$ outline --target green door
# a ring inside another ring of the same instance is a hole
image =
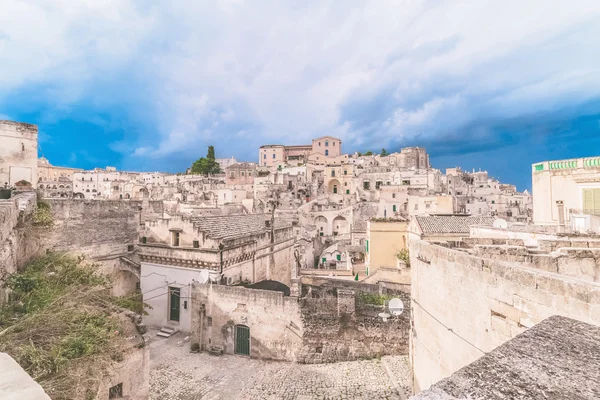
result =
[[[180,318],[180,288],[169,287],[169,300],[170,305],[169,320],[171,321],[175,321],[179,322]]]
[[[246,355],[250,356],[250,340],[249,327],[242,325],[236,325],[235,342],[235,354]]]

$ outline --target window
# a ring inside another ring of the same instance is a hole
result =
[[[272,156],[273,159],[277,158],[276,157],[275,153],[273,153]]]
[[[325,150],[325,156],[328,156],[328,150]]]
[[[347,196],[348,195],[350,194],[350,190],[348,188],[346,191]]]
[[[348,182],[346,182],[345,181],[344,186],[347,186],[348,184]]]
[[[109,389],[109,399],[116,399],[123,398],[123,385],[124,384],[120,383]]]
[[[331,176],[334,177],[335,177],[335,170],[332,170],[331,172]]]
[[[583,212],[586,214],[596,215],[600,215],[600,188],[595,188],[593,189],[583,189]]]
[[[347,170],[344,170],[344,175],[347,175]]]
[[[337,194],[337,185],[334,185],[333,188],[333,193],[336,194]]]
[[[428,201],[425,206],[426,206],[426,209],[428,209],[432,206],[431,205]]]
[[[395,205],[393,205],[393,212],[396,212],[397,208],[397,206]]]
[[[263,154],[263,159],[266,159],[267,157],[267,155],[265,154]]]
[[[363,184],[363,189],[365,190],[369,190],[370,186],[370,182],[368,181],[364,181]]]
[[[418,210],[418,204],[415,204],[414,209],[414,210]]]
[[[321,146],[321,142],[318,142],[318,146],[320,147]]]
[[[369,240],[366,240],[366,251],[368,254],[369,250]]]
[[[392,195],[392,198],[396,198],[396,194],[394,192]]]
[[[336,142],[335,141],[331,144],[335,147]]]
[[[328,141],[325,141],[325,146],[328,147],[329,145],[328,146]]]
[[[133,252],[134,250],[134,245],[128,245],[127,250],[129,252]]]
[[[172,233],[172,246],[176,247],[179,246],[180,236],[180,232],[175,231],[173,232]]]
[[[193,248],[199,248],[199,242],[198,240],[194,240],[193,243]]]
[[[207,325],[208,327],[212,327],[212,317],[207,317]]]

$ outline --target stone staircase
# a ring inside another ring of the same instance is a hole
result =
[[[157,336],[161,337],[168,338],[179,332],[180,331],[176,328],[169,326],[163,326],[159,332],[157,332]]]

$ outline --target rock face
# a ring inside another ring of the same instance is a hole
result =
[[[600,327],[592,325],[561,316],[553,316],[543,321],[450,376],[436,384],[431,389],[411,398],[415,400],[453,399],[483,399],[490,400],[549,399],[558,400],[587,399],[591,400],[600,398]]]

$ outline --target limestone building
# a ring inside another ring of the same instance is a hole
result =
[[[0,120],[0,141],[2,144],[0,147],[0,186],[8,185],[13,187],[17,182],[26,181],[36,188],[38,180],[38,129],[37,125],[30,124],[12,121]]]
[[[145,320],[149,325],[158,326],[173,325],[184,331],[190,331],[191,325],[190,298],[190,286],[195,282],[205,283],[209,281],[233,284],[266,280],[274,280],[290,285],[294,241],[292,225],[276,218],[274,226],[271,225],[271,216],[266,214],[241,215],[192,217],[177,215],[167,218],[157,218],[146,221],[140,240],[141,280],[141,289],[144,294],[144,302],[148,303],[152,308]]]
[[[600,155],[599,157],[583,158],[555,161],[546,161],[538,163],[532,165],[533,219],[535,224],[556,226],[563,231],[570,229],[581,231],[590,230],[592,224],[596,218],[600,216]]]

